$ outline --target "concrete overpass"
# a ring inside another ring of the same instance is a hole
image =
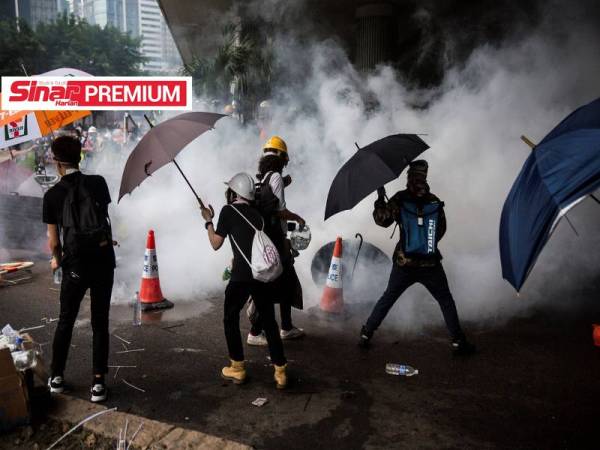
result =
[[[266,8],[259,15],[272,18],[279,26],[292,28],[298,35],[303,33],[318,38],[334,37],[340,41],[358,69],[367,70],[382,62],[392,62],[405,78],[422,85],[435,84],[441,80],[447,65],[467,59],[473,49],[484,43],[496,44],[515,31],[534,26],[540,16],[540,8],[538,0],[522,0],[518,2],[511,0],[300,0],[280,1],[268,0],[251,2],[242,0],[158,0],[184,62],[189,63],[195,56],[202,57],[211,56],[216,48],[224,18],[231,19],[258,12],[248,10],[249,6]]]
[[[402,19],[409,10],[413,8],[412,2],[403,0],[375,1],[361,0],[307,0],[303,2],[287,2],[289,11],[260,11],[261,16],[271,17],[281,26],[296,26],[296,33],[304,31],[321,38],[334,36],[340,40],[358,66],[362,68],[371,67],[380,62],[392,59],[397,46],[398,28],[403,23]],[[196,56],[206,56],[215,51],[215,36],[220,37],[223,18],[230,15],[232,19],[237,15],[243,18],[245,2],[233,0],[158,0],[185,63],[189,62]],[[256,11],[245,11],[250,14],[256,14]],[[302,11],[295,5],[302,5]],[[266,5],[273,3],[265,0]],[[302,16],[301,24],[298,15]]]

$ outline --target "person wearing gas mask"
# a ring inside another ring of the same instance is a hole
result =
[[[387,288],[374,307],[368,319],[361,329],[359,345],[367,349],[374,334],[396,301],[408,287],[415,283],[419,283],[425,286],[439,304],[448,330],[451,337],[451,343],[454,354],[465,355],[474,353],[475,348],[467,339],[461,328],[456,306],[450,290],[437,245],[446,232],[446,220],[444,212],[444,204],[438,197],[431,193],[427,182],[428,164],[424,159],[411,162],[407,176],[407,189],[397,193],[386,202],[384,187],[378,189],[379,197],[374,206],[373,216],[376,224],[383,227],[388,227],[394,223],[399,226],[400,238],[394,252],[392,269]]]

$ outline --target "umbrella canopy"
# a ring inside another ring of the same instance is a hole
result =
[[[526,161],[505,202],[501,218],[499,240],[503,277],[519,291],[525,281],[542,249],[561,218],[572,207],[600,187],[600,98],[573,112],[550,132],[534,149]]]
[[[148,177],[163,166],[170,162],[175,162],[175,158],[180,151],[192,141],[213,127],[217,120],[226,116],[222,114],[203,112],[189,112],[177,116],[163,122],[152,128],[140,141],[130,155],[126,163],[122,177],[119,195],[119,201],[125,194],[130,193]]]
[[[367,196],[378,188],[397,178],[409,163],[429,147],[421,138],[413,134],[396,134],[381,139],[359,149],[341,168],[332,182],[328,195],[325,213],[325,220],[339,212],[351,209]]]

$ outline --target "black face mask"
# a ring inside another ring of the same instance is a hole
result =
[[[430,188],[428,184],[425,179],[421,178],[415,179],[408,179],[407,187],[412,194],[418,197],[422,197],[430,192]]]

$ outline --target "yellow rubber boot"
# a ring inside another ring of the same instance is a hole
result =
[[[277,389],[285,389],[287,386],[287,376],[286,372],[287,364],[286,364],[282,366],[280,366],[274,365],[275,369],[274,376],[275,382],[276,380],[277,386],[276,384]]]
[[[233,381],[234,384],[243,384],[246,379],[246,373],[244,365],[244,361],[237,361],[231,360],[231,365],[222,369],[222,378]]]

